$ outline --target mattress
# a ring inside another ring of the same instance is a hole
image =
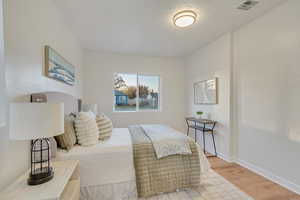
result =
[[[56,160],[79,160],[79,167],[82,187],[91,186],[113,184],[124,182],[135,181],[135,173],[133,161],[133,157],[131,137],[128,128],[114,128],[110,139],[106,141],[99,141],[99,143],[93,146],[89,147],[77,146],[73,147],[70,151],[66,151],[61,149],[58,150]]]

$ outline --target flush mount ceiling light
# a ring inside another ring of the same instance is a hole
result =
[[[182,28],[187,27],[195,23],[196,19],[197,16],[195,12],[190,10],[186,10],[176,13],[174,17],[173,16],[173,21],[176,26]]]

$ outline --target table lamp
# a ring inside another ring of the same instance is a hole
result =
[[[64,131],[64,104],[36,103],[11,103],[10,106],[9,127],[10,125],[10,138],[14,140],[31,140],[31,168],[28,180],[28,185],[36,185],[44,183],[50,180],[54,177],[54,172],[50,162],[50,142],[48,138],[58,135],[62,134]]]

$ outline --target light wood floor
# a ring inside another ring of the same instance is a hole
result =
[[[209,160],[213,169],[214,170],[230,182],[246,193],[251,196],[256,200],[300,200],[300,196],[282,187],[277,184],[270,181],[261,176],[254,173],[249,170],[244,168],[237,164],[233,163],[229,163],[219,158],[211,157]]]

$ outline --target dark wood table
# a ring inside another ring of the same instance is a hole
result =
[[[214,129],[217,122],[213,120],[205,119],[198,119],[194,117],[188,117],[187,116],[186,121],[188,127],[187,131],[187,135],[189,135],[189,131],[190,129],[194,129],[195,130],[194,135],[195,133],[195,142],[197,142],[197,131],[198,131],[202,132],[203,138],[203,147],[204,153],[206,153],[205,138],[205,133],[208,133],[212,135],[213,142],[215,154],[214,157],[217,156],[217,152],[216,147],[214,135]]]

